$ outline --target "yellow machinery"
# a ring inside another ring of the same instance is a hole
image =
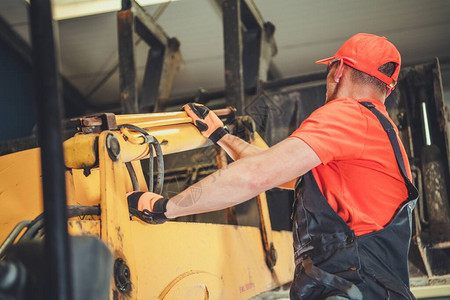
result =
[[[143,129],[159,141],[164,155],[212,145],[192,125],[192,120],[183,112],[134,115],[106,115],[78,119],[80,132],[64,142],[68,205],[100,206],[100,216],[78,216],[69,220],[69,232],[73,235],[92,235],[100,237],[109,247],[113,255],[113,264],[123,266],[124,274],[115,274],[111,280],[110,299],[246,299],[292,281],[294,268],[291,232],[272,232],[265,194],[258,196],[258,205],[261,224],[260,228],[243,226],[196,223],[170,222],[160,225],[151,225],[130,217],[125,193],[133,191],[133,182],[124,163],[130,162],[136,175],[134,185],[136,191],[136,180],[141,191],[148,190],[139,160],[149,157],[150,146],[145,143],[143,133],[127,128],[119,129],[120,125],[131,124]],[[35,148],[0,157],[0,241],[4,240],[17,223],[25,219],[33,219],[42,212],[42,193],[39,149]],[[268,147],[256,132],[252,143]]]

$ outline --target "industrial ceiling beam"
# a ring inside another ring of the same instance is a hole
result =
[[[326,78],[326,72],[321,72],[319,73],[314,73],[296,76],[288,77],[276,80],[264,82],[260,83],[263,90],[279,89],[284,87],[314,82],[324,82]],[[208,103],[210,101],[220,99],[225,97],[225,91],[223,90],[207,91],[203,90],[199,90],[197,93],[193,93],[189,96],[183,96],[171,99],[167,102],[167,106],[177,106],[182,105],[195,99],[195,101],[204,104]]]
[[[121,1],[117,0],[99,0],[83,1],[75,0],[71,1],[63,0],[53,0],[53,20],[63,20],[94,15],[102,14],[104,13],[115,12],[121,9]],[[139,3],[142,6],[147,6],[162,3],[170,2],[176,0],[140,0]]]

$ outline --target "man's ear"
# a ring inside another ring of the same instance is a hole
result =
[[[336,69],[335,68],[334,81],[338,84],[343,74],[345,66],[344,63],[343,59],[340,59],[340,60]]]

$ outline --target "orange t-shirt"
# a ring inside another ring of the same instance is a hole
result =
[[[311,170],[321,191],[330,205],[358,236],[382,229],[392,218],[399,207],[407,198],[407,190],[396,161],[393,149],[386,133],[374,114],[351,98],[341,98],[330,101],[312,113],[291,136],[299,138],[309,145],[321,160],[322,164]],[[384,104],[376,100],[365,99],[357,101],[369,101],[390,120]],[[399,141],[409,178],[411,178],[409,163],[403,146],[400,140]]]

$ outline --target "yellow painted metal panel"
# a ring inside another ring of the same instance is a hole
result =
[[[170,125],[176,125],[184,123],[192,123],[192,119],[183,111],[177,112],[167,112],[161,113],[143,114],[121,115],[116,115],[116,121],[117,125],[130,124],[143,128],[149,128]]]
[[[24,151],[6,155],[0,157],[0,241],[3,241],[16,224],[23,220],[29,220],[34,219],[37,215],[43,211],[42,189],[41,180],[40,153],[40,149],[32,149]]]
[[[43,212],[42,187],[40,157],[40,148],[35,148],[0,157],[0,241],[3,241],[16,224],[23,220],[31,220]],[[83,173],[83,170],[74,169],[70,171],[66,171],[66,179],[67,201],[68,205],[98,205],[100,202],[100,181],[98,169],[92,169],[90,174],[87,178]],[[127,186],[131,186],[130,182]]]
[[[204,147],[212,144],[211,142],[200,134],[193,124],[182,124],[156,127],[148,130],[149,134],[157,138],[160,143],[164,155]],[[84,168],[94,166],[98,161],[95,150],[95,141],[98,137],[98,134],[89,134],[83,135],[79,134],[71,138],[64,142],[65,163],[68,168]],[[149,153],[147,145],[138,145],[127,142],[123,136],[119,136],[119,140],[121,149],[121,161],[126,162],[141,159],[148,157]],[[142,135],[139,133],[132,133],[135,138]]]
[[[29,220],[33,219],[38,215],[43,212],[41,170],[40,165],[40,148],[32,149],[11,154],[0,157],[0,242],[3,241],[16,224],[23,220]],[[67,205],[98,205],[100,202],[100,174],[98,168],[91,168],[89,176],[85,176],[82,169],[73,169],[66,172],[66,179]],[[138,177],[141,191],[148,191],[139,160],[132,163]],[[129,176],[125,176],[124,181],[126,187],[126,191],[132,191],[132,185]]]
[[[135,264],[129,265],[130,270],[137,279],[132,285],[139,285],[137,299],[202,299],[206,292],[210,299],[246,299],[291,281],[293,277],[294,267],[292,241],[291,233],[284,231],[272,233],[273,241],[278,252],[278,258],[277,263],[272,272],[266,267],[264,253],[261,243],[261,234],[258,228],[245,226],[176,222],[170,222],[160,225],[150,225],[134,219],[130,223],[131,227],[132,245],[134,249]],[[84,220],[72,219],[69,223],[69,233],[78,234],[100,235],[100,220]]]
[[[100,225],[101,221],[99,220],[82,220],[77,217],[72,219],[68,221],[68,230],[69,234],[74,235],[91,235],[95,236],[100,237]]]
[[[241,226],[193,223],[169,222],[162,225],[150,225],[137,221],[132,221],[133,244],[135,248],[136,267],[138,274],[139,286],[138,299],[194,299],[188,297],[191,293],[204,295],[205,286],[209,294],[210,299],[247,299],[264,291],[269,290],[292,280],[294,268],[291,232],[273,232],[273,240],[278,253],[278,260],[273,272],[270,272],[265,263],[264,253],[261,244],[261,234],[258,228]]]
[[[97,147],[98,143],[98,134],[77,134],[72,137],[63,143],[65,165],[71,169],[73,165],[80,169],[84,168],[91,167],[96,163],[98,163],[97,153],[98,151]]]
[[[132,238],[130,224],[125,182],[125,174],[123,164],[119,157],[115,162],[110,158],[107,147],[108,138],[115,139],[118,135],[104,130],[99,137],[99,158],[100,180],[101,208],[101,218],[102,222],[101,231],[101,238],[108,246],[112,252],[114,260],[121,259],[129,266],[131,270],[135,263]],[[137,299],[137,294],[141,285],[138,281],[136,272],[131,271],[129,276],[131,283],[131,288],[124,293],[121,293],[112,280],[112,287],[110,295],[110,299]]]
[[[83,174],[83,170],[79,169],[73,169],[69,172],[66,172],[66,186],[68,201],[68,205],[98,205],[100,202],[100,173],[98,168],[92,168],[88,177]]]

